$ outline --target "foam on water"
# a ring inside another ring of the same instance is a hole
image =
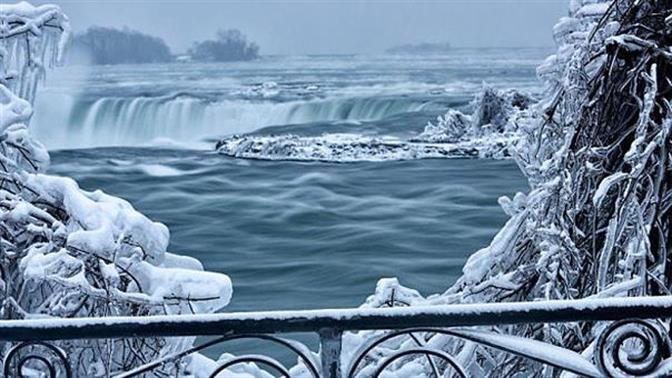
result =
[[[163,177],[178,176],[183,174],[184,172],[172,167],[166,165],[158,164],[141,164],[136,166],[142,171],[149,176],[158,177]]]

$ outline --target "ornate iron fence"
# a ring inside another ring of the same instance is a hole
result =
[[[0,340],[6,343],[3,364],[4,377],[23,377],[28,366],[33,373],[37,366],[48,377],[74,377],[71,361],[58,343],[81,339],[110,339],[197,336],[217,336],[202,344],[112,376],[119,378],[144,376],[162,367],[177,363],[191,354],[231,340],[254,339],[277,344],[297,355],[304,368],[303,375],[319,378],[337,378],[378,377],[390,367],[420,359],[426,363],[431,375],[469,377],[469,372],[457,358],[426,342],[426,335],[442,335],[467,341],[525,358],[582,376],[595,377],[646,376],[672,376],[671,347],[668,322],[672,315],[672,296],[625,298],[497,304],[481,304],[394,308],[294,311],[143,317],[117,317],[90,319],[10,320],[0,321]],[[587,357],[562,347],[485,330],[481,326],[605,321],[605,328],[595,341],[593,357]],[[291,377],[289,369],[273,358],[261,355],[247,355],[229,359],[215,369],[210,377],[217,377],[235,365],[252,362],[282,376]],[[382,330],[356,351],[342,351],[343,332]],[[288,333],[313,333],[319,335],[320,351],[317,355],[300,343],[280,337]],[[376,354],[375,350],[387,341],[404,336],[414,342],[386,355]]]

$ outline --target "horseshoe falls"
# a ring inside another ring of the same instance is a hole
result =
[[[534,77],[534,66],[543,52],[535,50],[458,50],[453,55],[438,57],[340,56],[268,57],[253,62],[218,64],[186,64],[78,67],[61,68],[55,71],[38,99],[32,126],[37,137],[51,149],[85,148],[107,146],[141,146],[170,142],[194,148],[208,141],[230,135],[254,132],[266,128],[310,134],[344,131],[366,134],[406,134],[418,131],[430,120],[452,108],[465,107],[485,83],[503,88],[510,87],[533,92],[538,90]],[[462,64],[466,59],[474,64]]]

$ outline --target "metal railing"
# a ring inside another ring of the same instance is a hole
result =
[[[76,377],[65,349],[57,345],[70,340],[155,338],[159,337],[216,336],[213,340],[116,374],[115,378],[145,376],[156,369],[177,363],[189,355],[228,341],[248,339],[262,340],[279,345],[296,354],[303,367],[302,376],[328,378],[380,376],[385,370],[414,359],[422,359],[431,375],[469,377],[469,372],[458,358],[427,342],[427,335],[442,335],[501,351],[583,376],[596,377],[642,376],[670,376],[672,365],[668,321],[672,316],[672,296],[623,298],[515,303],[452,305],[425,307],[291,311],[143,317],[115,317],[91,319],[9,320],[0,321],[0,341],[5,342],[3,366],[4,377],[22,377],[27,366],[40,366],[47,377]],[[605,321],[604,329],[594,342],[592,358],[562,347],[485,330],[490,326]],[[290,370],[272,358],[256,354],[231,358],[216,368],[210,377],[216,377],[234,365],[254,363],[287,378],[291,376]],[[348,352],[347,366],[343,365],[342,341],[344,332],[377,330],[386,332],[377,332],[357,350]],[[302,344],[280,337],[290,333],[313,333],[320,337],[320,353],[315,354]],[[387,341],[402,337],[413,341],[383,357],[373,352]]]

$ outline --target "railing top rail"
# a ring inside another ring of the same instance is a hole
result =
[[[443,327],[533,323],[546,323],[580,321],[609,321],[630,318],[648,319],[672,317],[672,296],[613,298],[488,304],[467,304],[367,309],[362,308],[350,309],[253,312],[166,316],[59,319],[0,320],[0,340],[15,341],[102,338],[192,336],[207,335],[227,335],[257,333],[315,332],[322,329],[361,330],[401,329],[419,327]]]

